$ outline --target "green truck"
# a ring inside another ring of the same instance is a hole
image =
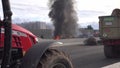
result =
[[[111,58],[120,57],[120,16],[115,15],[112,15],[108,16],[100,16],[99,19],[99,23],[100,37],[104,46],[104,53],[107,58]]]

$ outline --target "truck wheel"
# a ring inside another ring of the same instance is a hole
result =
[[[104,45],[104,53],[107,59],[108,58],[113,58],[117,57],[117,53],[114,47],[112,46],[110,46]]]
[[[63,52],[61,52],[55,49],[48,49],[44,54],[41,59],[38,65],[37,64],[37,68],[73,68],[72,64],[70,60],[67,55]]]

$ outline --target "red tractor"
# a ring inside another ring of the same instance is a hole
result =
[[[52,42],[38,42],[37,37],[29,31],[17,25],[11,23],[12,12],[11,11],[10,7],[9,0],[2,0],[2,4],[3,8],[4,17],[3,21],[0,21],[0,68],[73,68],[72,64],[68,57],[65,53],[58,50],[53,47],[54,46],[54,42],[50,41]],[[58,43],[58,47],[60,45],[62,45]],[[57,45],[56,43],[55,46]]]

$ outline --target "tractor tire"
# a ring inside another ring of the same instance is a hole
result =
[[[61,52],[55,49],[48,49],[44,54],[41,59],[38,65],[37,64],[37,68],[73,68],[72,64],[70,60],[67,55],[63,52]]]
[[[116,48],[112,46],[104,45],[104,53],[107,59],[108,58],[117,58],[118,56],[118,54]]]

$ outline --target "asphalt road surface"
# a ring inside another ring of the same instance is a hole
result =
[[[120,68],[120,60],[119,58],[113,59],[109,59],[105,58],[103,50],[103,45],[96,45],[92,46],[86,45],[88,46],[84,45],[83,41],[86,39],[64,39],[62,40],[58,40],[58,42],[62,42],[65,44],[62,46],[58,47],[59,49],[64,51],[70,55],[74,68]],[[48,39],[49,40],[43,39],[45,40],[39,40],[42,41],[52,41]]]
[[[116,58],[117,59],[109,59],[105,58],[103,50],[103,46],[102,45],[96,46],[89,46],[80,45],[76,45],[72,46],[63,46],[59,48],[63,50],[70,55],[74,66],[74,68],[116,68],[120,68],[120,64],[119,63],[119,67],[116,67],[116,64],[114,67],[108,66],[116,63],[118,63],[120,60],[120,59]]]

